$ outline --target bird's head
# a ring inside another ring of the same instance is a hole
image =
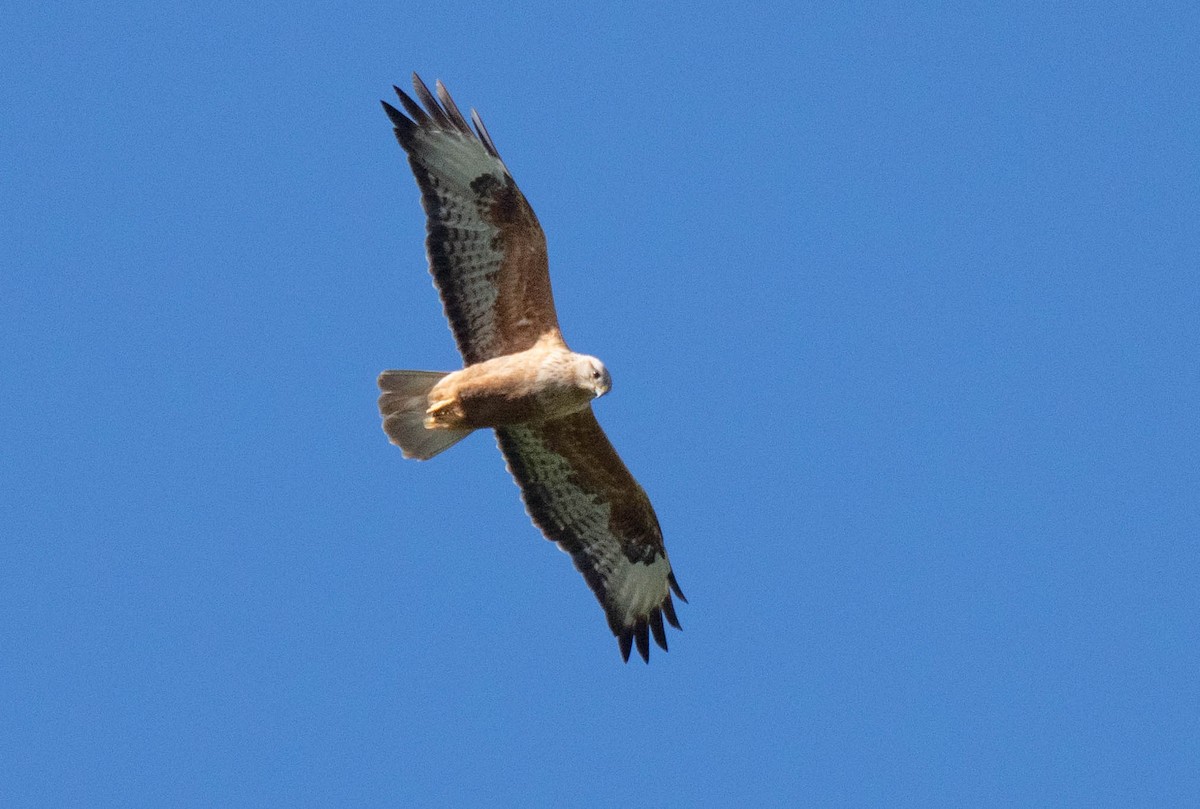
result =
[[[600,360],[594,357],[585,355],[578,355],[576,366],[576,379],[579,387],[592,392],[596,398],[605,395],[611,388],[611,378],[607,369]]]

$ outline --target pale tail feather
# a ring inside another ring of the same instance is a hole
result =
[[[448,372],[401,370],[389,370],[380,374],[377,382],[382,392],[377,402],[383,419],[383,428],[392,443],[400,447],[405,457],[424,460],[434,457],[470,434],[471,430],[427,429],[424,424],[428,402],[428,393]]]

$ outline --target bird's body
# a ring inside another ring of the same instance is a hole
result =
[[[598,359],[569,350],[560,332],[551,294],[544,234],[532,210],[505,167],[479,117],[473,111],[474,133],[444,88],[437,83],[438,100],[414,74],[414,86],[423,106],[396,90],[408,116],[384,103],[420,188],[427,217],[427,251],[433,276],[466,367],[452,372],[392,370],[381,373],[379,406],[385,432],[407,457],[425,460],[438,454],[479,428],[492,428],[535,524],[570,555],[601,603],[626,661],[633,643],[648,661],[650,634],[666,650],[663,620],[679,628],[670,593],[683,598],[666,556],[658,521],[648,497],[622,462],[595,419],[590,403],[612,387],[608,372]]]
[[[572,352],[559,340],[546,338],[530,349],[480,362],[443,376],[428,390],[423,428],[430,430],[470,430],[538,423],[572,414],[587,407],[592,400],[607,392],[610,385],[607,370],[594,358]],[[387,385],[386,377],[380,384]]]

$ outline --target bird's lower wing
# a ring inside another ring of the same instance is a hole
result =
[[[499,444],[531,517],[544,534],[569,554],[601,604],[626,661],[635,640],[642,657],[648,660],[650,634],[662,649],[667,649],[663,619],[679,629],[670,591],[684,600],[670,567],[657,518],[648,497],[618,456],[589,408],[572,415],[540,424],[496,429]]]

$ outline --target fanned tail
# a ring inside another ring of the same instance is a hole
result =
[[[383,421],[383,428],[392,443],[400,447],[405,458],[426,460],[444,451],[470,434],[473,430],[429,429],[424,426],[429,392],[448,372],[405,370],[387,370],[379,375],[378,384],[382,392],[378,402]]]

